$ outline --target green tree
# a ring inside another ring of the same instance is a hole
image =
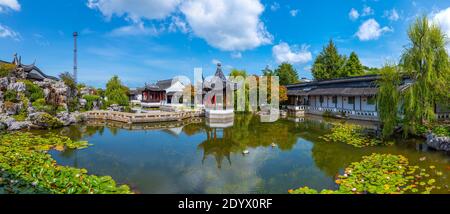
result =
[[[342,77],[342,69],[344,65],[346,60],[345,56],[339,54],[336,46],[332,40],[330,40],[329,43],[316,58],[312,68],[312,73],[315,79],[319,80],[323,80],[337,78]]]
[[[59,75],[60,79],[64,82],[64,84],[70,88],[72,90],[76,90],[77,86],[73,77],[69,72],[64,72]]]
[[[340,75],[341,77],[358,76],[364,75],[364,71],[363,66],[360,61],[356,53],[354,52],[353,51],[350,55],[350,56],[343,67]]]
[[[232,69],[230,73],[230,76],[235,77],[241,76],[245,78],[247,77],[247,72],[245,70],[233,69]]]
[[[108,106],[112,104],[117,104],[121,106],[128,106],[129,102],[128,95],[127,97],[128,88],[123,85],[122,84],[118,76],[113,76],[108,82],[106,86],[105,97],[106,95]]]
[[[77,85],[74,78],[73,77],[69,72],[64,72],[59,75],[60,79],[64,82],[65,85],[69,87],[70,91],[70,94],[67,101],[68,110],[71,112],[76,111],[78,108],[78,96],[77,98],[78,92]]]
[[[274,76],[275,74],[275,72],[268,67],[270,66],[266,66],[262,71],[263,75],[266,76]]]
[[[404,112],[404,126],[405,134],[410,133],[415,133],[415,126],[423,124],[435,120],[434,108],[436,103],[443,102],[447,103],[450,98],[450,80],[449,82],[450,74],[449,56],[445,49],[446,43],[446,37],[442,30],[436,25],[429,22],[428,18],[425,16],[417,19],[415,23],[410,26],[408,33],[410,44],[403,53],[400,64],[409,77],[414,81],[405,92],[403,104]]]
[[[378,110],[380,119],[383,125],[382,133],[384,138],[387,138],[392,135],[397,124],[398,118],[397,114],[400,101],[400,94],[398,88],[401,83],[401,76],[397,66],[387,65],[380,70],[381,78],[378,82],[379,87],[379,91],[377,95]]]
[[[282,85],[287,85],[297,83],[299,79],[298,74],[296,70],[293,66],[292,64],[288,63],[285,62],[280,65],[279,66],[275,71],[274,74],[279,77],[279,84]]]

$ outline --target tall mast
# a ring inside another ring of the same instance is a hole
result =
[[[78,33],[76,32],[73,33],[74,41],[74,62],[73,73],[73,77],[76,84],[77,82],[77,39]]]

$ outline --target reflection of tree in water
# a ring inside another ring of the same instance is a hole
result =
[[[118,134],[119,130],[119,128],[115,127],[108,127],[109,130],[113,136],[116,136]]]
[[[230,157],[232,153],[236,153],[241,151],[242,149],[240,144],[232,140],[232,132],[228,129],[206,128],[206,133],[207,139],[197,146],[203,150],[203,154],[202,163],[204,163],[208,155],[214,156],[216,162],[219,169],[221,168],[223,159],[226,158],[231,166],[231,161]],[[223,132],[221,136],[219,132]]]
[[[297,138],[293,129],[292,122],[281,120],[274,123],[263,123],[260,121],[260,117],[252,115],[246,114],[248,115],[237,115],[235,121],[235,126],[231,127],[233,134],[233,140],[249,148],[268,147],[272,145],[272,143],[277,144],[280,149],[285,150],[291,150],[295,144],[297,140]]]
[[[297,137],[294,128],[293,123],[288,121],[280,121],[273,123],[261,123],[259,117],[251,114],[237,114],[235,117],[234,125],[231,127],[223,129],[210,128],[206,127],[188,125],[183,131],[187,131],[191,134],[200,132],[204,130],[206,134],[206,140],[198,146],[205,151],[203,160],[209,155],[213,155],[217,162],[219,168],[220,168],[223,160],[225,158],[231,163],[230,157],[232,153],[240,153],[246,149],[251,148],[266,147],[270,147],[273,143],[278,145],[281,150],[292,150],[297,141]]]
[[[192,123],[183,127],[183,132],[188,136],[192,136],[196,134],[202,133],[205,129],[205,124],[203,123]]]

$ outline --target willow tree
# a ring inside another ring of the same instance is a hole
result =
[[[401,77],[399,72],[397,66],[389,65],[385,65],[380,71],[381,78],[378,82],[379,87],[379,91],[377,96],[378,110],[380,119],[383,125],[382,134],[383,134],[383,138],[387,138],[392,135],[397,124],[398,120],[398,112],[400,100],[400,94],[398,88],[401,82]]]
[[[127,94],[128,93],[128,89],[127,87],[123,85],[118,76],[113,76],[108,82],[106,86],[105,96],[106,96],[108,100],[107,101],[108,106],[112,104],[117,104],[121,106],[128,106],[129,102]]]
[[[422,17],[417,19],[415,23],[409,28],[408,35],[410,40],[410,44],[403,53],[400,64],[405,72],[409,75],[413,82],[409,88],[405,92],[403,99],[404,121],[403,125],[406,133],[415,133],[415,127],[431,121],[435,120],[434,108],[437,103],[444,102],[448,102],[449,96],[449,89],[450,85],[449,78],[450,73],[449,58],[445,48],[446,44],[446,38],[444,33],[436,24],[429,22],[428,17]]]

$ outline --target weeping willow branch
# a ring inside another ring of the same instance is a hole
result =
[[[387,65],[381,69],[381,78],[378,82],[379,87],[379,91],[377,97],[379,116],[383,124],[383,131],[382,129],[383,138],[387,138],[392,135],[397,124],[398,118],[398,109],[400,97],[399,93],[398,88],[401,83],[400,75],[395,66]]]

